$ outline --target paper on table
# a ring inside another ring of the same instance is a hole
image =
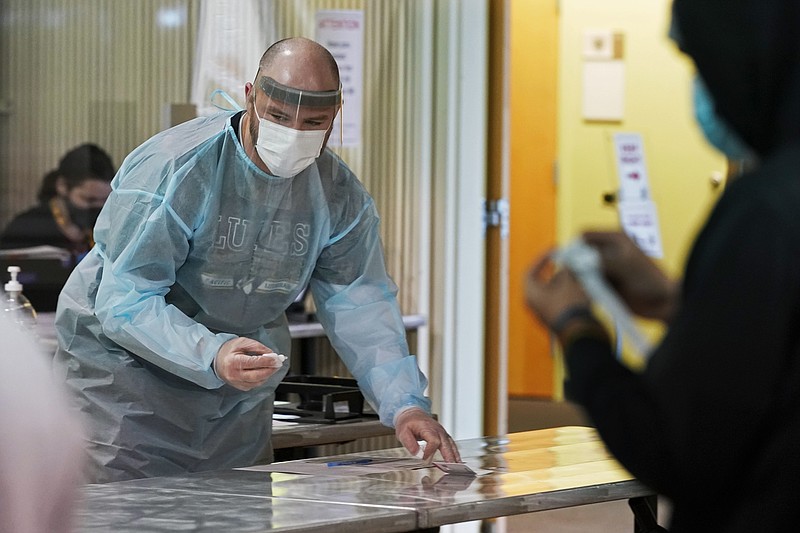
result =
[[[448,474],[458,475],[465,476],[477,476],[476,472],[472,470],[469,466],[463,463],[459,463],[439,462],[435,461],[431,464]]]
[[[352,464],[345,464],[337,466],[328,466],[329,462],[335,461],[337,457],[320,458],[269,464],[270,465],[257,465],[246,469],[251,470],[288,473],[321,475],[332,476],[357,476],[369,474],[390,472],[400,470],[411,470],[430,467],[430,465],[416,458],[394,458],[359,456],[342,456],[341,459],[351,461],[359,459],[369,459],[370,463]]]

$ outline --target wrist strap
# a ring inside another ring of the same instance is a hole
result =
[[[559,336],[570,322],[576,319],[581,319],[595,323],[597,322],[597,320],[588,306],[582,305],[577,305],[568,308],[561,312],[552,323],[550,326],[551,331],[556,335]]]

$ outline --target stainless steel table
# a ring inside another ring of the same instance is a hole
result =
[[[86,505],[80,513],[84,531],[126,531],[155,532],[180,530],[341,531],[408,531],[453,523],[624,499],[652,498],[655,493],[636,480],[609,455],[593,428],[564,427],[459,441],[463,459],[478,475],[474,477],[453,476],[412,458],[401,448],[326,458],[305,459],[235,470],[141,480],[86,487]],[[328,461],[361,458],[371,463],[330,467]]]
[[[389,533],[413,530],[417,525],[414,510],[310,501],[271,495],[273,481],[297,476],[231,471],[216,473],[205,473],[184,477],[158,478],[87,486],[84,490],[84,496],[76,516],[76,532],[151,533],[169,533],[184,531],[218,533],[223,531],[240,532],[350,533],[355,529]]]
[[[355,465],[345,469],[325,467],[317,458],[252,467],[259,471],[307,473],[311,475],[287,480],[275,485],[284,493],[300,498],[319,501],[413,508],[418,514],[417,528],[428,528],[446,524],[625,499],[655,496],[654,492],[636,480],[611,457],[594,429],[585,427],[563,427],[459,441],[462,458],[478,475],[472,479],[446,474],[435,468],[405,468],[386,471],[377,459],[408,456],[403,448],[350,455],[376,459],[375,464]]]

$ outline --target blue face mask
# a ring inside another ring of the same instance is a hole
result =
[[[716,114],[713,100],[700,77],[695,75],[693,86],[695,117],[708,142],[731,160],[756,160],[755,154],[730,126],[727,122]]]

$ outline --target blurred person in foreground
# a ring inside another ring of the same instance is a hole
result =
[[[73,148],[62,157],[57,168],[44,175],[38,196],[38,204],[13,218],[0,236],[0,249],[12,249],[48,245],[69,250],[75,264],[94,246],[93,227],[100,212],[111,191],[110,183],[115,173],[111,157],[102,149],[94,144],[86,143]]]
[[[10,312],[0,312],[0,336],[3,340],[0,350],[0,363],[8,375],[0,383],[0,507],[0,533],[59,533],[71,531],[74,512],[81,484],[82,458],[82,443],[80,423],[69,409],[69,398],[61,383],[55,382],[52,378],[49,355],[45,355],[33,339],[27,336],[12,319]]]
[[[290,355],[291,343],[285,311],[308,285],[314,298],[318,318],[332,343],[385,425],[395,428],[398,439],[412,453],[418,452],[418,441],[426,441],[425,459],[439,450],[446,461],[460,460],[455,442],[430,414],[430,401],[423,393],[428,382],[409,352],[395,285],[386,272],[379,232],[379,218],[373,200],[346,164],[326,147],[342,98],[337,62],[325,48],[309,39],[291,38],[276,43],[263,54],[253,82],[245,85],[246,110],[198,118],[155,135],[126,157],[113,183],[113,190],[96,226],[97,245],[73,272],[60,296],[55,320],[59,339],[56,362],[90,422],[90,479],[109,481],[245,466],[272,459],[271,428],[275,389],[290,367],[274,355]]]
[[[800,238],[800,4],[794,0],[675,0],[673,7],[673,38],[696,65],[695,103],[697,119],[708,140],[731,160],[757,160],[752,169],[729,184],[696,239],[680,283],[671,281],[622,233],[586,232],[582,238],[599,251],[605,276],[636,315],[665,321],[667,331],[640,374],[616,361],[608,331],[593,315],[585,293],[569,271],[553,269],[551,256],[542,257],[528,274],[527,301],[542,322],[551,328],[563,347],[568,377],[564,387],[569,398],[583,405],[612,452],[631,473],[674,503],[670,531],[759,532],[795,531],[800,520],[800,454],[796,453],[800,436]]]

